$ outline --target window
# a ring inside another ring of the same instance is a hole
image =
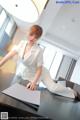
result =
[[[48,47],[46,47],[43,55],[44,61],[44,65],[49,71],[50,69],[50,67],[53,60],[55,56],[56,52],[54,48],[55,47],[50,46]]]
[[[57,73],[62,60],[63,56],[62,52],[60,51],[59,50],[56,54],[56,55],[51,66],[50,73],[50,74],[53,80],[54,79],[55,81]]]
[[[0,14],[3,8],[0,6]]]
[[[41,47],[43,45],[45,47],[43,55],[44,62],[44,66],[50,71],[51,78],[55,80],[58,70],[62,61],[63,55],[62,50],[61,50],[58,48],[46,42],[42,41],[41,42]],[[45,87],[42,82],[41,82],[39,86],[41,87]]]
[[[1,29],[7,17],[6,13],[3,9],[0,15],[0,29]]]
[[[15,24],[13,19],[11,17],[6,27],[5,32],[10,36],[12,36],[12,34],[16,26],[17,25],[13,25]]]
[[[2,8],[0,11],[0,51],[1,55],[5,55],[3,54],[6,53],[5,49],[4,49],[10,42],[11,38],[13,35],[15,31],[16,27],[16,25],[11,18],[11,16],[9,16],[9,14]],[[1,54],[1,52],[2,52],[2,53]]]
[[[42,40],[41,43],[41,45],[45,46],[43,57],[44,61],[44,65],[50,72],[50,76],[51,74],[52,79],[55,79],[56,76],[60,65],[63,57],[63,53],[62,50],[54,46],[49,43]]]

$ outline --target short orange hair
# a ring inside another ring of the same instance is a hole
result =
[[[41,26],[37,25],[32,25],[34,26],[30,27],[30,34],[35,34],[37,39],[40,38],[43,32],[43,30]]]

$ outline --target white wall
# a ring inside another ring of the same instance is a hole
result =
[[[69,80],[80,85],[80,58],[79,58],[74,69],[73,73],[71,77],[71,80]]]
[[[68,46],[70,47],[70,44],[68,44],[68,45],[66,44],[66,47],[65,47],[65,44],[64,41],[61,41],[61,44],[60,44],[60,41],[61,39],[57,37],[47,33],[45,36],[45,37],[44,36],[42,40],[49,43],[50,44],[58,48],[63,51],[63,54],[67,55],[66,55],[76,59],[77,61],[79,57],[79,55],[75,52],[75,50],[72,49],[72,47],[69,49]],[[54,40],[56,40],[54,41]],[[56,42],[55,42],[56,41]],[[64,45],[63,45],[64,44]]]

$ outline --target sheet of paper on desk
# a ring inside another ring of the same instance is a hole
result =
[[[28,102],[36,105],[40,105],[40,91],[37,90],[33,91],[32,91],[28,89],[27,90],[25,86],[24,88],[24,86],[17,83],[4,90],[1,92],[3,93],[10,96],[15,98],[24,102]]]

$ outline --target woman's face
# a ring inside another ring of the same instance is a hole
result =
[[[36,34],[32,33],[29,33],[28,36],[28,41],[33,44],[36,43],[37,39],[38,41]]]

